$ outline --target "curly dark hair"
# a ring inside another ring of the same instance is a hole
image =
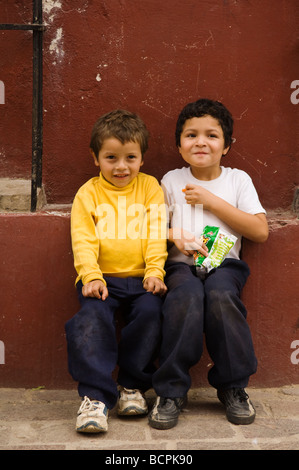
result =
[[[179,115],[176,126],[175,135],[176,146],[179,147],[180,143],[181,134],[186,120],[191,119],[195,117],[202,117],[208,115],[212,117],[217,120],[223,131],[225,144],[225,148],[231,146],[233,139],[232,140],[233,128],[233,119],[231,114],[225,106],[221,102],[203,98],[196,101],[188,104],[184,107]]]

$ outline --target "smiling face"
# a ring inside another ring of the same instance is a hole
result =
[[[105,139],[97,157],[93,154],[94,161],[96,166],[100,167],[102,175],[106,180],[115,186],[121,188],[127,185],[138,175],[140,168],[143,164],[143,159],[139,143],[133,141],[125,142],[123,145],[118,139],[111,137],[112,138]]]
[[[228,152],[229,147],[225,147],[224,134],[218,120],[208,115],[200,117],[196,117],[186,120],[182,130],[180,141],[179,151],[183,159],[190,165],[192,173],[197,179],[215,179],[221,174],[220,165],[221,157]]]

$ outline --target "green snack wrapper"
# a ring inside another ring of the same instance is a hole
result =
[[[237,237],[225,231],[220,228],[218,232],[217,236],[209,253],[202,263],[202,265],[208,272],[212,269],[217,267],[221,264],[225,257],[229,252],[234,245],[237,240]]]
[[[219,227],[209,226],[205,226],[202,234],[200,238],[205,244],[207,247],[209,251],[210,251],[213,245],[213,244],[217,237],[219,231]],[[194,256],[194,265],[197,266],[201,266],[206,257],[204,256],[199,252],[197,252]]]

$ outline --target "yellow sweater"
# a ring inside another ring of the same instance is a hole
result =
[[[166,244],[166,209],[164,203],[163,191],[154,177],[141,173],[128,185],[123,188],[116,187],[103,178],[100,172],[99,177],[95,177],[86,182],[79,190],[74,199],[71,215],[71,234],[75,268],[78,274],[76,281],[80,280],[85,284],[96,279],[100,279],[105,282],[103,275],[111,276],[126,277],[130,276],[147,278],[153,276],[164,279],[164,264],[167,257]]]

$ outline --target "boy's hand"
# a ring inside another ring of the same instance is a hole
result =
[[[201,239],[196,237],[191,233],[183,229],[172,228],[172,236],[171,240],[182,253],[187,256],[191,256],[198,251],[204,256],[208,256],[208,250],[206,246]]]
[[[214,195],[211,192],[204,188],[198,185],[191,184],[187,184],[183,191],[185,194],[185,199],[187,203],[193,205],[198,204],[202,204],[204,209],[209,209],[209,206]]]
[[[146,278],[143,284],[144,289],[148,292],[152,292],[154,295],[158,295],[162,296],[166,293],[167,289],[167,288],[163,281],[158,278],[152,276],[147,278]]]
[[[246,238],[254,242],[262,243],[267,240],[269,233],[267,218],[264,213],[251,214],[243,211],[221,198],[212,193],[203,187],[191,184],[187,184],[183,190],[187,204],[202,204],[203,208],[211,212],[234,231]]]
[[[84,297],[94,297],[100,299],[104,301],[108,296],[108,290],[106,286],[103,281],[99,280],[94,280],[84,285],[82,289],[82,293]]]

